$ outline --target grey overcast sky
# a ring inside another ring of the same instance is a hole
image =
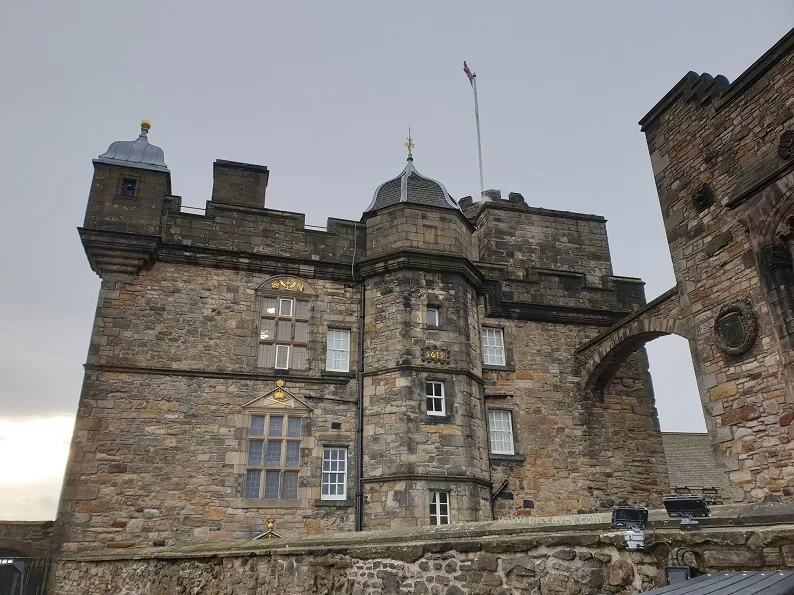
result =
[[[3,140],[0,144],[0,199],[2,206],[0,320],[0,466],[0,518],[52,517],[79,389],[99,282],[88,266],[75,229],[81,224],[92,174],[92,160],[113,141],[135,139],[141,118],[152,120],[151,141],[164,149],[175,191],[187,205],[202,207],[212,191],[212,160],[219,158],[263,164],[272,169],[267,201],[269,207],[307,213],[308,224],[323,225],[329,216],[358,220],[377,185],[403,169],[405,128],[413,126],[417,169],[439,180],[458,198],[479,191],[472,93],[461,67],[464,58],[478,75],[486,187],[521,192],[530,205],[599,214],[607,217],[615,274],[644,278],[648,300],[668,289],[674,281],[644,137],[636,123],[688,70],[736,77],[794,25],[794,4],[789,0],[538,2],[429,1],[241,2],[194,1],[72,2],[7,0],[0,4],[0,61]],[[705,428],[685,340],[665,337],[648,346],[663,429],[685,431]],[[28,453],[24,467],[9,464],[22,448]],[[34,437],[51,445],[36,456]],[[33,464],[41,474],[23,472]]]

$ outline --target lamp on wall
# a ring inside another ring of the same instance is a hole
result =
[[[711,517],[711,512],[707,505],[704,497],[692,495],[665,497],[662,502],[670,518],[682,518],[680,528],[683,530],[696,530],[700,528],[699,522],[695,518]]]
[[[648,509],[644,507],[624,506],[615,506],[612,511],[612,517],[611,526],[617,528],[627,528],[624,534],[627,550],[634,551],[641,551],[645,548],[644,537],[644,530],[647,525],[648,517]]]

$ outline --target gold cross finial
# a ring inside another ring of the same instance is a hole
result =
[[[408,135],[406,143],[404,143],[404,145],[408,150],[408,154],[409,158],[412,158],[412,150],[415,146],[411,134],[411,128],[409,125],[408,131]]]

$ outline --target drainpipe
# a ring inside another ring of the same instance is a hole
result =
[[[364,378],[364,336],[365,314],[365,285],[363,280],[360,284],[360,308],[358,340],[358,360],[357,387],[358,395],[357,420],[356,477],[357,475],[355,502],[355,531],[362,531],[364,522],[363,495],[363,462],[364,392],[363,382]]]

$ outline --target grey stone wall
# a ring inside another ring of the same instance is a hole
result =
[[[53,521],[0,521],[0,557],[7,557],[13,553],[25,557],[40,557],[46,555],[49,549],[52,537]]]
[[[794,395],[791,382],[792,360],[790,331],[777,332],[783,322],[774,289],[763,284],[759,256],[763,245],[783,242],[794,201],[791,188],[790,162],[776,154],[783,131],[794,129],[792,98],[794,91],[794,34],[790,34],[728,87],[727,80],[689,73],[641,122],[646,133],[650,157],[677,282],[682,319],[692,328],[691,344],[706,421],[714,443],[728,467],[730,481],[746,501],[787,498],[794,496],[794,451],[790,448],[794,437]],[[749,303],[758,323],[757,339],[741,354],[726,353],[715,342],[715,322],[722,308],[738,301]]]
[[[791,525],[765,526],[744,523],[739,526],[704,527],[700,532],[682,532],[672,524],[656,527],[653,539],[657,544],[645,552],[627,553],[621,532],[609,529],[604,514],[581,518],[567,517],[510,523],[492,522],[394,532],[368,532],[311,539],[273,540],[138,551],[120,555],[93,555],[60,560],[55,568],[51,593],[58,595],[77,595],[88,591],[98,595],[122,592],[131,594],[200,592],[207,595],[241,595],[253,592],[306,594],[333,593],[420,593],[444,595],[481,594],[537,594],[584,595],[590,593],[617,593],[631,595],[664,585],[664,566],[672,563],[692,565],[705,572],[733,570],[778,570],[794,568],[794,532]],[[675,560],[673,553],[686,549],[685,561]]]

